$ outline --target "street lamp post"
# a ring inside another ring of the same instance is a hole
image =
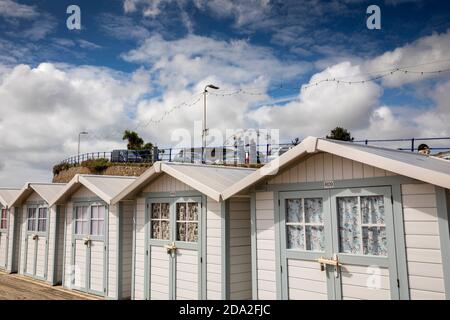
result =
[[[86,135],[89,133],[87,132],[83,131],[79,133],[78,138],[78,164],[80,161],[80,145],[81,135]]]
[[[206,114],[207,98],[206,100],[208,90],[206,89],[210,88],[216,90],[220,88],[214,85],[210,84],[206,86],[205,86],[203,94],[204,94],[204,110],[203,121],[202,144],[202,162],[205,163],[206,161],[206,147],[207,127],[206,123],[207,119]]]

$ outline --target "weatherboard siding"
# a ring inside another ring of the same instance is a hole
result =
[[[408,275],[411,299],[445,299],[445,294],[443,270],[438,221],[435,186],[428,184],[404,184],[402,187],[402,197],[404,217],[404,225],[407,257]]]
[[[121,261],[122,264],[121,269],[121,280],[122,292],[121,290],[122,299],[127,299],[131,298],[131,291],[132,269],[132,250],[133,228],[133,221],[134,207],[133,203],[125,202],[122,208],[122,216],[121,223],[122,221],[121,229],[122,229],[120,245],[122,254]]]
[[[194,190],[194,189],[180,181],[166,174],[164,174],[159,177],[153,182],[152,182],[143,189],[143,192],[167,192],[186,191],[190,191]]]
[[[72,264],[72,245],[73,223],[73,202],[69,202],[66,204],[65,227],[65,239],[64,244],[65,242],[64,255],[64,286],[68,288],[72,288],[72,280],[74,276],[74,272],[75,268]]]
[[[231,198],[229,206],[229,248],[230,270],[230,299],[235,299],[239,300],[252,298],[251,267],[251,249],[250,202],[250,198]]]
[[[222,299],[222,225],[223,221],[222,219],[221,204],[218,202],[208,197],[207,199],[206,236],[206,277],[207,299]]]
[[[395,175],[394,173],[358,162],[334,155],[326,153],[317,153],[303,160],[288,168],[284,169],[274,177],[268,180],[268,184],[282,184],[293,183],[318,182],[332,180],[340,180],[357,179],[390,176]]]
[[[144,300],[145,298],[144,286],[145,276],[145,212],[145,198],[137,198],[136,206],[135,227],[134,234],[135,232],[135,239],[134,258],[135,262],[134,267],[134,300]]]
[[[117,279],[118,275],[117,270],[117,261],[118,257],[117,238],[118,226],[117,222],[118,218],[118,212],[115,205],[111,205],[108,209],[108,221],[106,225],[108,229],[106,235],[107,233],[107,246],[108,250],[107,259],[107,264],[106,268],[107,270],[107,293],[108,297],[114,298],[118,298],[117,293]],[[103,265],[100,266],[103,267]]]
[[[269,300],[277,298],[276,271],[276,259],[275,248],[275,237],[274,214],[274,196],[273,192],[256,192],[256,250],[257,248],[256,255],[257,256],[256,263],[257,274],[255,275],[258,290],[257,295],[258,299]]]

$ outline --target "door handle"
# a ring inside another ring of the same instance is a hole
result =
[[[39,236],[37,234],[33,234],[32,237],[33,240],[38,240]]]
[[[164,247],[167,251],[167,253],[172,255],[176,252],[177,248],[175,244],[175,242],[173,242],[169,245],[165,245]]]

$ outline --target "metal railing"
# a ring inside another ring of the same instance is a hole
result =
[[[277,144],[279,145],[269,144],[259,145],[251,144],[214,147],[208,147],[205,149],[201,147],[185,148],[154,148],[152,151],[148,150],[116,150],[109,152],[96,152],[86,153],[70,157],[61,162],[76,165],[88,160],[105,159],[111,162],[118,163],[152,163],[156,161],[195,163],[236,165],[253,164],[264,164],[274,159],[295,146],[291,143]],[[431,151],[450,151],[450,137],[438,137],[436,138],[412,138],[390,139],[375,139],[355,140],[352,142],[368,145],[386,147],[399,150],[416,152],[419,143],[436,141],[436,146],[429,145]],[[448,144],[445,145],[446,140]]]

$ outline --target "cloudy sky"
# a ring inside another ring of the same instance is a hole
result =
[[[176,146],[179,132],[192,132],[195,122],[202,119],[202,104],[198,96],[206,84],[212,83],[222,88],[208,98],[208,126],[219,130],[246,128],[280,129],[281,142],[310,135],[324,136],[335,126],[345,126],[359,139],[450,136],[450,72],[431,74],[426,72],[450,69],[450,4],[448,0],[385,0],[375,1],[353,0],[332,1],[306,0],[101,0],[92,1],[40,0],[0,0],[0,186],[20,186],[26,181],[50,181],[52,165],[76,153],[78,132],[88,131],[82,142],[82,152],[105,151],[125,147],[120,134],[126,129],[136,129],[145,139],[163,147]],[[81,9],[81,30],[70,30],[66,27],[67,7],[76,3]],[[381,7],[381,30],[368,30],[366,9],[372,3]],[[384,79],[349,85],[342,82],[364,80],[388,73]],[[397,68],[409,70],[389,74]]]

